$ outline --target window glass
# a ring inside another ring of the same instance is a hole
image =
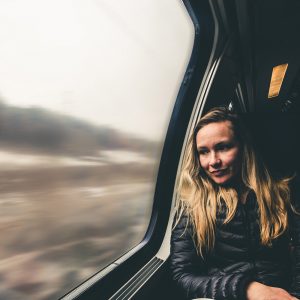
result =
[[[69,291],[139,243],[145,234],[150,217],[158,165],[166,131],[178,89],[191,52],[193,37],[193,27],[181,2],[169,0],[112,1],[108,0],[17,0],[7,1],[1,0],[0,5],[0,99],[0,225],[1,235],[0,268],[0,299],[12,300],[25,299],[56,299]]]

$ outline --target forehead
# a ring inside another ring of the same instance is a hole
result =
[[[234,133],[232,127],[232,125],[230,121],[223,121],[221,122],[217,122],[211,123],[205,126],[199,130],[196,136],[196,141],[197,147],[207,147],[211,145],[225,141],[230,141],[234,140]]]

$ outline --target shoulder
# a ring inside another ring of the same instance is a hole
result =
[[[181,215],[175,214],[175,216],[173,221],[172,232],[172,239],[176,238],[180,238],[181,236],[185,236],[186,238],[186,235],[192,236],[193,234],[193,227],[190,219],[186,213],[179,214]]]

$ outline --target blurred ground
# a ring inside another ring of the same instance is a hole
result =
[[[137,163],[111,163],[83,166],[65,166],[61,164],[44,164],[37,166],[3,167],[0,173],[0,227],[1,237],[0,260],[0,299],[12,300],[41,299],[56,299],[75,287],[137,244],[142,239],[147,227],[152,207],[154,168],[153,164]],[[8,162],[7,166],[14,165]]]

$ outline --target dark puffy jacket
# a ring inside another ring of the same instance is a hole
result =
[[[171,245],[170,265],[173,277],[188,299],[203,297],[212,298],[218,300],[242,300],[246,299],[246,291],[248,283],[255,281],[271,286],[284,288],[297,297],[300,297],[300,216],[290,212],[289,223],[289,230],[273,241],[271,246],[263,246],[260,242],[260,231],[257,211],[258,207],[254,192],[250,192],[245,205],[238,204],[235,216],[228,224],[223,225],[226,214],[226,207],[221,207],[217,215],[215,245],[213,250],[202,258],[197,253],[193,239],[193,227],[187,223],[187,217],[183,216],[172,232]]]

